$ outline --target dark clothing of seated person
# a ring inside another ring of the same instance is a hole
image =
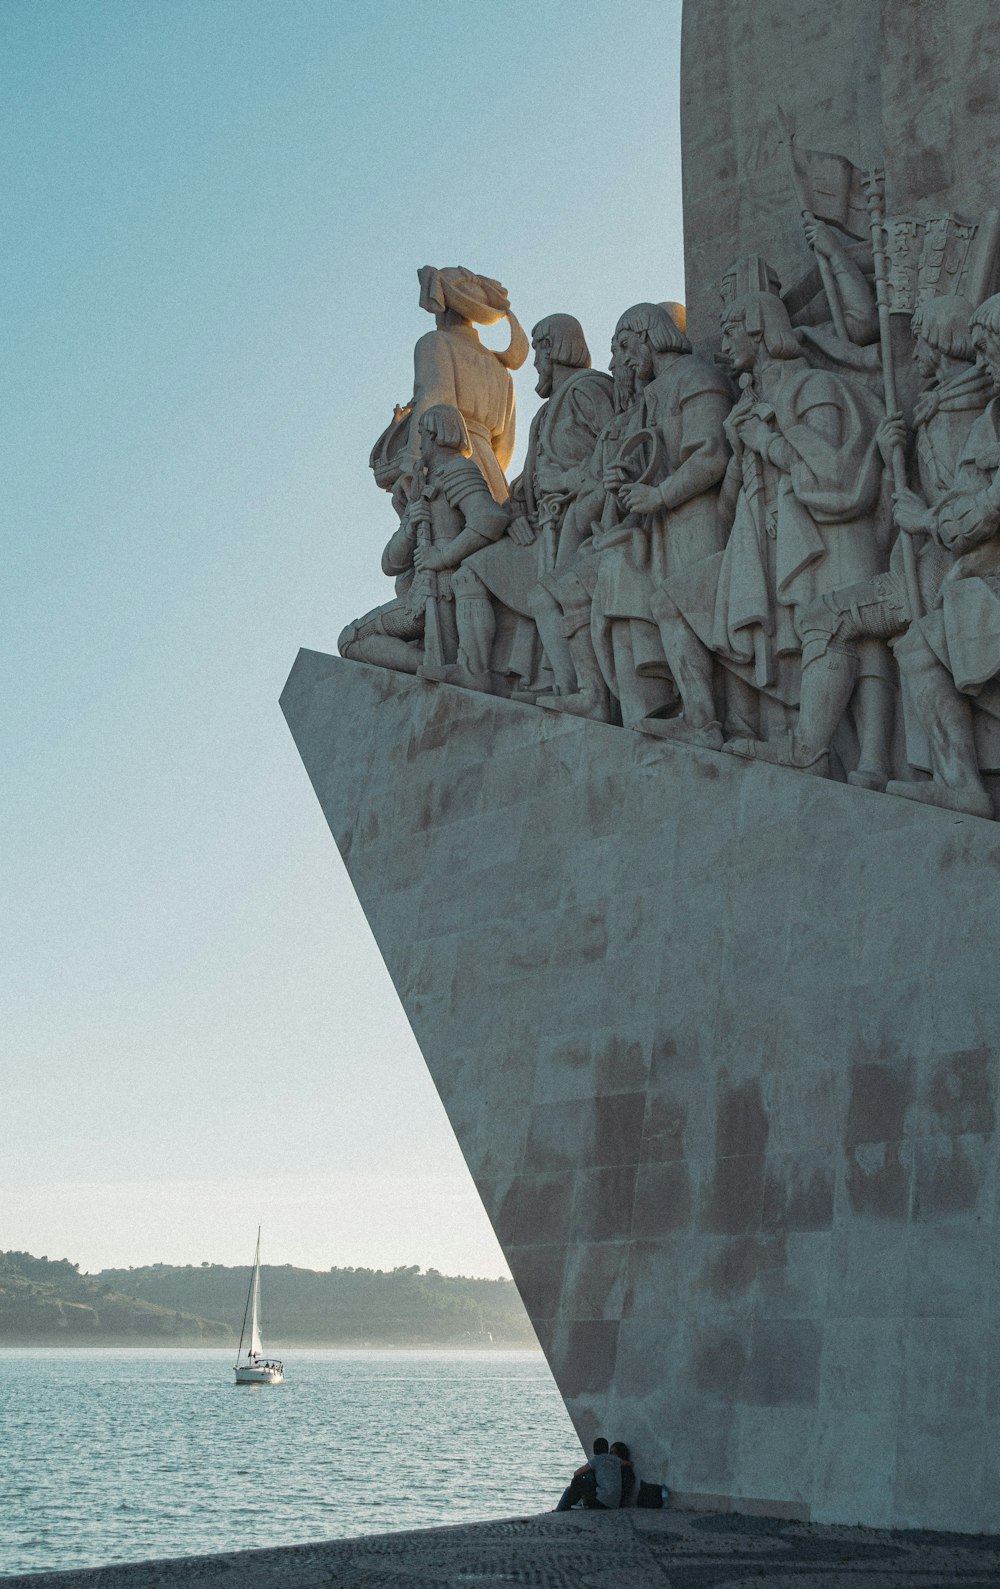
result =
[[[611,1443],[610,1454],[617,1457],[621,1464],[621,1487],[620,1506],[626,1506],[630,1504],[636,1488],[636,1475],[634,1466],[631,1459],[628,1445],[623,1440]]]
[[[594,1442],[592,1459],[574,1473],[571,1483],[564,1492],[555,1510],[564,1511],[581,1502],[586,1509],[617,1509],[621,1503],[622,1483],[622,1465],[620,1457],[610,1455],[607,1439],[599,1438]]]

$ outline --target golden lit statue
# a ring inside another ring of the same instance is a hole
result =
[[[500,283],[457,266],[439,270],[428,266],[418,270],[421,307],[435,316],[436,328],[419,339],[414,350],[414,387],[407,440],[402,452],[403,489],[415,469],[420,452],[419,421],[425,410],[442,403],[457,407],[465,422],[475,459],[496,502],[505,502],[510,494],[505,473],[515,446],[515,398],[510,370],[520,368],[530,351],[527,336],[511,311],[507,292]],[[490,325],[506,317],[510,328],[509,348],[498,352],[482,346],[475,325]]]

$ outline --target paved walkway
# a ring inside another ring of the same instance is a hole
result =
[[[1,1579],[4,1589],[210,1589],[491,1589],[514,1584],[530,1589],[760,1589],[764,1585],[787,1589],[938,1589],[1000,1585],[1000,1538],[833,1528],[734,1515],[630,1511],[609,1514],[576,1512],[269,1550]]]

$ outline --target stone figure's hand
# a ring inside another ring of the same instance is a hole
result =
[[[516,544],[520,546],[527,546],[532,544],[536,537],[536,532],[528,519],[523,515],[519,515],[511,521],[508,530],[509,538]]]
[[[837,258],[841,252],[841,248],[830,228],[824,222],[810,219],[804,222],[804,231],[807,243],[817,256],[832,260]]]
[[[917,494],[907,488],[895,493],[893,497],[893,518],[898,528],[905,533],[911,535],[929,533],[931,528],[931,513]]]
[[[907,433],[906,425],[901,414],[897,412],[884,418],[879,425],[875,434],[875,440],[884,463],[890,468],[893,453],[905,448]]]
[[[740,425],[739,432],[740,439],[744,446],[760,454],[765,454],[768,446],[775,434],[765,422],[756,416],[750,416]]]
[[[418,497],[410,501],[408,512],[408,522],[411,532],[415,533],[428,530],[431,524],[430,505],[424,498]]]
[[[551,526],[558,527],[563,516],[572,500],[572,493],[552,491],[547,493],[541,497],[537,505],[537,518],[539,531]]]
[[[414,562],[417,569],[422,572],[439,572],[449,567],[447,549],[443,547],[436,547],[428,543],[424,542],[417,545],[414,555]]]
[[[640,514],[651,514],[662,508],[663,504],[658,488],[641,483],[623,485],[619,493],[619,502],[626,512],[634,512]]]
[[[628,475],[625,469],[617,463],[613,463],[606,466],[604,471],[603,482],[605,489],[609,491],[616,491],[628,481]]]
[[[983,446],[977,454],[975,459],[976,467],[984,471],[1000,469],[1000,444],[990,443]]]

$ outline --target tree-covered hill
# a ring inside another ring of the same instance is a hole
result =
[[[474,1345],[535,1346],[535,1337],[513,1282],[448,1276],[413,1266],[387,1271],[337,1267],[323,1273],[285,1265],[261,1267],[262,1320],[265,1349],[276,1352],[289,1345]],[[161,1307],[230,1320],[239,1331],[249,1282],[250,1268],[206,1264],[180,1267],[157,1264],[146,1268],[103,1270],[97,1280]]]
[[[77,1264],[14,1251],[0,1253],[0,1344],[11,1345],[224,1345],[233,1341],[232,1325],[197,1316],[190,1311],[135,1298],[122,1292],[110,1282],[81,1275]]]

